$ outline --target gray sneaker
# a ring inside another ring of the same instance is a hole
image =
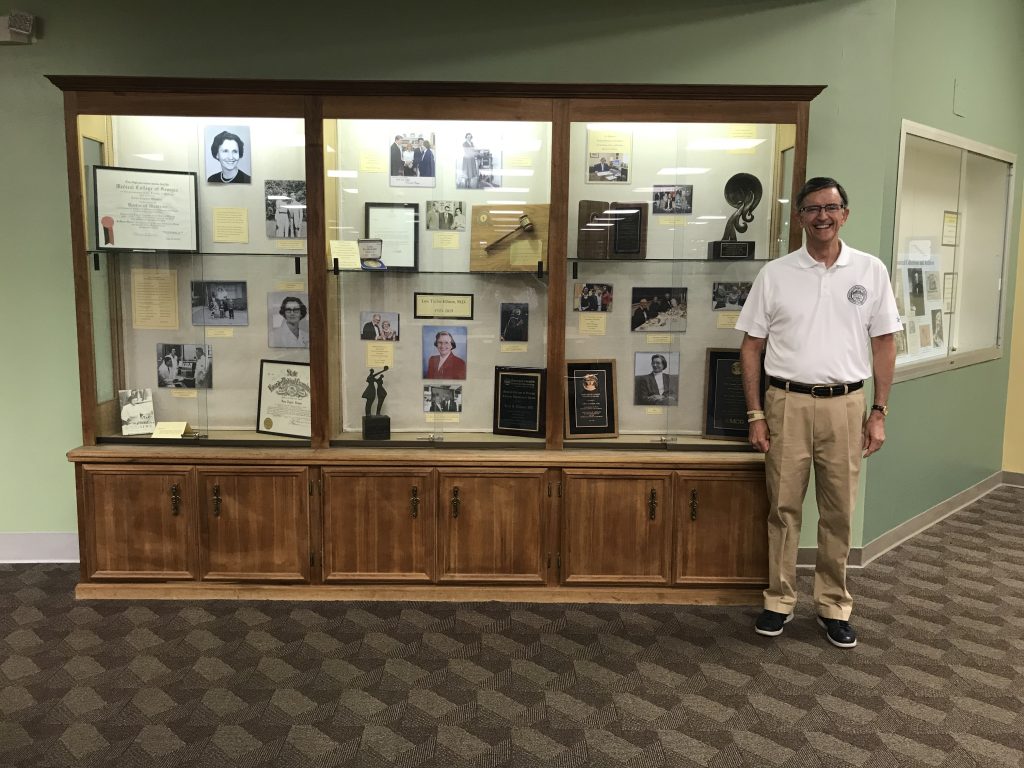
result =
[[[781,635],[784,629],[784,625],[793,619],[793,613],[786,614],[764,609],[755,623],[755,632],[764,636],[773,637]]]

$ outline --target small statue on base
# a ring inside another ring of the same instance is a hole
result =
[[[361,395],[366,401],[365,412],[362,426],[364,439],[383,440],[390,439],[390,417],[381,415],[382,406],[387,394],[383,384],[384,373],[389,370],[389,366],[385,366],[378,372],[371,368],[366,379],[366,387]],[[371,411],[375,398],[377,403],[376,415],[371,415]]]

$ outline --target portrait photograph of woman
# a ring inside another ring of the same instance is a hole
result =
[[[468,334],[466,326],[437,326],[429,325],[422,328],[422,347],[423,377],[427,379],[441,379],[462,380],[466,379],[468,354],[467,345]]]
[[[204,135],[204,151],[207,182],[214,184],[251,184],[252,164],[249,126],[213,126],[205,126]]]
[[[267,305],[268,327],[268,346],[274,348],[309,348],[308,309],[308,301],[307,292],[268,292]]]

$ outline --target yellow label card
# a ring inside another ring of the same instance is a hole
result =
[[[306,290],[306,285],[305,281],[297,280],[299,281],[278,281],[276,289],[278,291],[297,291],[302,292]]]
[[[305,251],[305,239],[282,239],[276,241],[276,245],[279,250],[294,251]]]
[[[377,371],[386,366],[390,368],[394,368],[394,343],[390,342],[369,342],[366,346],[366,364],[367,368],[372,368]]]
[[[646,335],[645,340],[647,344],[671,344],[672,338],[670,334],[656,334],[650,333]]]
[[[376,152],[368,151],[364,151],[360,153],[359,164],[359,172],[366,172],[381,173],[386,172],[387,168],[383,156]]]
[[[595,313],[580,313],[578,317],[578,330],[581,335],[605,336],[607,332],[607,315]]]
[[[433,248],[438,249],[458,249],[460,246],[460,238],[458,232],[433,232]]]
[[[631,153],[632,134],[628,132],[593,130],[587,132],[587,151],[591,154],[627,154]]]
[[[234,328],[230,327],[207,327],[205,332],[206,338],[233,338],[234,334]]]
[[[720,312],[716,314],[716,324],[718,329],[735,329],[740,313],[738,312]]]
[[[356,241],[330,240],[330,253],[332,259],[337,258],[339,262],[339,268],[349,270],[353,269],[357,270],[361,269],[358,245]]]
[[[239,207],[214,207],[213,216],[214,241],[220,243],[249,243],[248,209]]]
[[[524,353],[528,351],[528,344],[524,342],[502,342],[500,345],[500,353]]]
[[[132,287],[132,329],[179,329],[178,313],[177,270],[143,269],[131,269]]]

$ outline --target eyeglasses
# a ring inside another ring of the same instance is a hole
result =
[[[845,204],[833,204],[819,205],[810,205],[801,207],[798,209],[801,214],[817,216],[816,215],[823,211],[827,213],[835,213],[846,208]]]

